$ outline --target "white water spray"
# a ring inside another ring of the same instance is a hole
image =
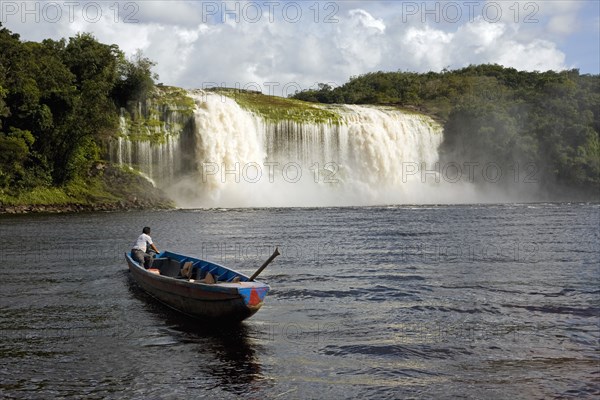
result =
[[[340,116],[340,123],[300,123],[292,121],[270,122],[242,108],[232,98],[209,92],[195,91],[190,93],[196,103],[193,148],[182,147],[175,135],[157,151],[139,144],[137,149],[132,149],[125,139],[120,139],[117,160],[125,164],[134,164],[153,178],[180,206],[188,208],[217,207],[268,207],[335,206],[432,203],[448,202],[447,196],[466,190],[462,184],[454,185],[445,184],[433,167],[438,159],[438,148],[443,138],[441,126],[427,116],[404,112],[388,107],[341,105],[328,108]],[[172,165],[186,152],[191,152],[195,164],[184,173],[176,174]],[[424,176],[422,168],[429,169]]]

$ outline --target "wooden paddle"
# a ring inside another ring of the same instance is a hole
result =
[[[249,281],[253,281],[277,256],[281,254],[278,250],[277,246],[274,252],[264,263],[249,279]]]

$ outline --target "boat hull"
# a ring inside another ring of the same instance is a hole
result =
[[[172,277],[155,274],[143,268],[126,253],[129,270],[134,281],[148,294],[169,307],[188,316],[201,319],[217,320],[222,323],[239,322],[255,314],[263,305],[263,299],[269,289],[267,285],[257,282],[250,282],[207,284],[199,283],[185,279],[176,279]],[[238,274],[243,278],[248,279],[244,275]]]

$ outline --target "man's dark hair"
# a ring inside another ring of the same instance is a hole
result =
[[[146,234],[150,234],[151,229],[149,228],[151,227],[144,227],[143,229],[143,233]]]

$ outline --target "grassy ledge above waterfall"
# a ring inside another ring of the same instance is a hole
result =
[[[219,93],[233,99],[243,108],[260,116],[270,122],[292,121],[298,123],[333,124],[337,125],[341,123],[341,117],[336,113],[313,103],[298,100],[266,95],[261,93],[231,88],[216,88],[211,90],[212,92]]]
[[[152,100],[159,106],[166,106],[172,111],[176,111],[189,116],[193,114],[195,107],[195,103],[186,90],[182,88],[171,86],[161,85],[157,85],[153,93],[150,98]]]

